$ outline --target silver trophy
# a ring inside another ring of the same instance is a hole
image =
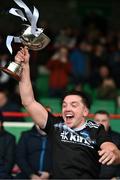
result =
[[[26,17],[25,18],[23,11],[20,9],[12,8],[9,10],[9,14],[10,13],[21,18],[24,21],[28,21],[31,23],[29,24],[24,24],[24,26],[23,30],[20,35],[20,36],[17,37],[13,36],[7,36],[6,43],[6,45],[11,54],[12,54],[12,48],[11,44],[14,39],[15,44],[16,43],[22,43],[23,45],[28,47],[28,49],[36,51],[41,50],[46,47],[49,43],[50,41],[49,37],[44,34],[43,32],[43,28],[37,28],[37,22],[39,17],[39,13],[37,9],[34,6],[33,14],[31,11],[22,0],[14,0],[15,3],[21,8],[23,8],[26,15]],[[13,77],[14,79],[19,80],[20,80],[21,75],[22,71],[22,65],[12,61],[8,65],[4,67],[0,67],[1,70],[6,73]]]

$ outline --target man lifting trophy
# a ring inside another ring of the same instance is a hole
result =
[[[39,13],[37,9],[34,6],[33,13],[31,11],[22,0],[14,0],[14,1],[20,8],[24,9],[24,12],[22,10],[20,9],[12,8],[9,10],[9,14],[10,13],[21,18],[24,21],[29,21],[30,24],[24,24],[24,28],[19,37],[11,36],[7,36],[6,43],[6,45],[11,54],[12,54],[12,48],[11,44],[13,40],[16,43],[22,43],[23,45],[28,47],[28,49],[36,51],[41,50],[47,46],[50,41],[49,37],[48,37],[43,33],[43,29],[41,28],[37,28],[37,22],[39,17]],[[22,67],[20,63],[17,63],[12,61],[12,62],[9,63],[7,67],[0,67],[0,69],[4,72],[8,74],[17,80],[20,80],[21,73],[22,71]],[[24,14],[25,12],[26,16],[24,16]]]

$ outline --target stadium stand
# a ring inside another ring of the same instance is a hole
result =
[[[46,74],[39,74],[35,82],[36,92],[37,90],[38,97],[47,97],[48,96],[49,86],[48,79],[49,81],[49,76]]]
[[[60,113],[61,111],[61,100],[58,98],[40,98],[39,101],[40,102],[46,107],[50,107],[52,112],[55,113]]]
[[[116,104],[114,100],[94,100],[91,106],[90,112],[93,113],[94,113],[102,108],[103,109],[107,111],[111,114],[117,113],[116,112],[117,109]]]

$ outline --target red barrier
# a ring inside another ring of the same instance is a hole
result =
[[[8,117],[30,117],[30,114],[26,112],[3,112],[3,114],[2,112],[3,116]],[[120,119],[120,114],[110,114],[110,118],[113,119],[117,119],[115,120]],[[94,116],[94,114],[89,114],[88,116],[89,118],[93,118]],[[60,116],[62,114],[58,113],[53,114],[56,116]]]

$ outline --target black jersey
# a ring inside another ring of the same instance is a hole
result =
[[[99,176],[100,167],[98,151],[100,147],[100,146],[103,142],[110,141],[110,139],[108,138],[103,126],[98,125],[94,122],[89,120],[85,122],[85,123],[81,128],[77,129],[72,129],[65,125],[62,117],[56,117],[52,116],[49,112],[47,124],[46,125],[45,130],[49,135],[50,139],[51,138],[53,150],[53,178],[56,179],[87,179],[98,178]]]

